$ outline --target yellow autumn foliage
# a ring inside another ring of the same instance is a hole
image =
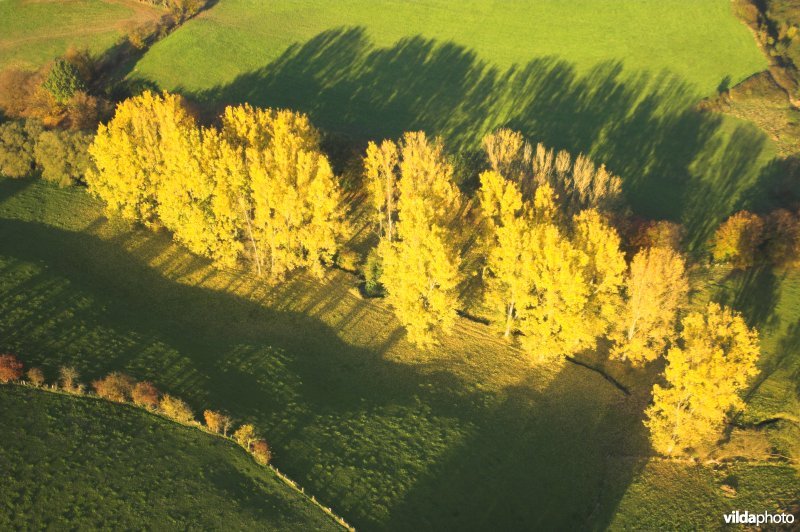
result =
[[[161,138],[178,136],[180,131],[196,127],[180,96],[165,93],[161,95],[146,91],[140,95],[121,102],[117,107],[114,117],[107,125],[100,124],[94,143],[88,148],[96,169],[87,172],[86,179],[90,191],[105,202],[109,211],[118,214],[127,219],[151,225],[157,221],[157,194],[165,168],[165,156]]]
[[[665,373],[666,388],[656,384],[653,388],[653,403],[646,411],[645,425],[649,428],[652,446],[657,452],[667,455],[681,454],[714,443],[720,436],[729,414],[745,407],[739,394],[758,373],[757,364],[759,353],[758,332],[749,328],[739,314],[716,303],[710,303],[704,313],[692,312],[682,320],[681,343],[668,351]]]
[[[175,239],[197,254],[209,257],[222,266],[234,266],[249,244],[257,269],[276,279],[299,267],[307,267],[315,274],[322,275],[324,266],[332,261],[344,229],[340,191],[328,161],[319,148],[319,134],[305,115],[285,110],[258,109],[247,105],[228,107],[222,115],[222,129],[197,127],[176,95],[145,93],[120,104],[109,126],[102,126],[90,151],[97,170],[87,177],[90,190],[106,202],[110,210],[149,225],[159,223],[172,231]]]
[[[453,181],[453,168],[446,158],[440,140],[429,141],[423,132],[405,134],[402,140],[398,167],[396,240],[382,239],[378,249],[382,262],[383,273],[381,281],[386,290],[387,300],[406,329],[410,340],[420,346],[428,346],[434,343],[438,332],[449,332],[454,322],[457,299],[456,288],[460,280],[459,269],[460,259],[450,224],[460,208],[460,194]]]
[[[612,358],[630,361],[633,365],[640,366],[655,359],[662,354],[668,343],[674,341],[677,312],[685,305],[688,291],[688,281],[686,276],[684,260],[678,252],[666,247],[643,248],[632,260],[625,285],[625,303],[610,337],[614,344],[610,354]]]

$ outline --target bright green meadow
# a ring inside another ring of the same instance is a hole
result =
[[[84,47],[99,55],[118,41],[126,30],[158,17],[162,12],[136,0],[0,0],[0,68],[11,65],[26,68],[36,68],[63,53],[71,46]]]

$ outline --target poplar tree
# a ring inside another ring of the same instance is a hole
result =
[[[241,150],[246,181],[241,185],[231,182],[232,198],[238,196],[239,207],[259,270],[263,267],[271,278],[278,279],[297,267],[307,267],[318,276],[324,273],[323,265],[331,262],[345,228],[341,203],[341,193],[327,158],[321,152],[319,145],[319,134],[310,123],[306,115],[286,110],[256,109],[245,105],[227,109],[223,117],[223,135]]]
[[[744,408],[744,403],[739,394],[758,373],[756,365],[759,355],[758,331],[748,328],[740,315],[715,303],[710,303],[704,313],[692,312],[683,319],[680,343],[668,350],[665,374],[666,386],[653,385],[653,404],[647,409],[645,425],[649,428],[652,446],[657,452],[667,455],[681,454],[714,443],[721,434],[728,414]]]
[[[86,179],[90,192],[102,199],[106,204],[109,211],[116,213],[127,219],[151,225],[157,223],[157,193],[165,168],[165,160],[161,138],[177,135],[177,131],[196,127],[181,98],[165,92],[161,96],[145,90],[141,95],[126,100],[118,104],[114,117],[107,125],[100,124],[94,143],[88,148],[96,169],[87,172]]]
[[[480,175],[481,187],[478,194],[483,217],[488,225],[488,233],[486,246],[485,293],[485,304],[493,313],[494,322],[500,323],[505,338],[509,338],[517,323],[520,311],[533,305],[533,275],[532,216],[529,206],[524,203],[518,185],[506,179],[496,171],[487,171]]]
[[[633,258],[625,284],[625,302],[610,339],[615,343],[610,354],[612,358],[630,361],[633,365],[640,366],[657,358],[674,339],[678,311],[685,306],[688,290],[688,282],[685,270],[685,262],[679,253],[671,249],[663,247],[641,249]]]
[[[396,214],[397,188],[397,176],[399,157],[397,144],[390,140],[384,140],[379,146],[373,142],[369,143],[364,160],[364,172],[367,188],[373,208],[373,215],[378,224],[381,237],[392,241],[394,234],[394,222]]]
[[[586,311],[591,295],[590,285],[586,276],[589,259],[585,253],[574,246],[558,227],[550,223],[541,223],[534,227],[531,240],[531,264],[532,291],[530,305],[518,308],[519,328],[523,335],[520,340],[523,349],[538,360],[548,360],[559,364],[564,358],[592,345],[595,339],[594,329],[587,321]]]
[[[446,159],[441,140],[429,141],[423,132],[405,134],[401,143],[399,162],[398,199],[398,217],[395,240],[383,239],[377,248],[382,260],[383,273],[381,281],[386,290],[387,300],[406,329],[410,340],[420,346],[428,346],[434,343],[437,332],[449,332],[454,322],[457,299],[456,288],[459,282],[459,257],[451,224],[460,207],[461,196],[453,181],[453,167]]]
[[[622,303],[621,294],[627,264],[620,248],[621,240],[615,229],[611,227],[603,216],[596,209],[586,209],[573,218],[574,245],[585,254],[587,260],[583,277],[588,286],[590,296],[584,314],[584,324],[595,338],[605,335],[616,320]],[[594,347],[595,342],[593,340],[588,347]]]

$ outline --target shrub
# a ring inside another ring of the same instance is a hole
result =
[[[183,423],[188,423],[194,419],[193,413],[189,407],[184,401],[166,394],[161,399],[159,406],[164,415],[176,421]]]
[[[25,70],[14,68],[8,68],[0,71],[0,108],[7,117],[21,118],[30,116],[33,106],[33,101],[38,99],[39,93],[43,92],[40,88],[43,77],[41,72]]]
[[[784,209],[778,209],[770,214],[766,221],[767,231],[766,251],[771,261],[780,266],[796,266],[800,260],[800,220],[797,215]]]
[[[36,162],[42,169],[42,178],[55,183],[61,186],[65,186],[83,181],[83,176],[88,168],[89,162],[88,148],[92,141],[93,135],[83,132],[75,132],[59,130],[42,132],[35,146],[34,151]]]
[[[40,387],[44,385],[45,381],[44,375],[41,369],[37,367],[32,367],[27,371],[26,375],[29,382],[35,386]]]
[[[0,174],[15,178],[24,177],[30,174],[34,167],[34,150],[36,137],[32,136],[36,133],[34,124],[29,127],[22,121],[11,121],[0,125]]]
[[[235,431],[233,435],[234,439],[243,447],[249,450],[251,444],[256,438],[255,429],[252,424],[244,424]]]
[[[60,374],[60,379],[59,379],[62,389],[71,393],[81,394],[84,390],[84,385],[78,382],[79,374],[75,368],[70,366],[65,366],[60,368],[59,372]]]
[[[262,439],[258,439],[260,440],[255,440],[252,444],[252,448],[251,452],[257,462],[263,465],[268,464],[271,458],[271,451],[266,441]]]
[[[119,372],[115,372],[108,375],[104,378],[93,382],[92,386],[97,394],[99,396],[112,401],[124,402],[129,398],[134,385],[133,378]]]
[[[368,295],[373,296],[379,296],[383,295],[384,288],[381,282],[381,278],[383,273],[382,260],[376,248],[373,248],[367,256],[363,271],[363,275],[365,280],[365,290]]]
[[[232,420],[222,413],[209,410],[205,410],[203,413],[206,425],[211,432],[219,433],[223,433],[226,435]]]
[[[140,382],[135,385],[131,391],[131,397],[134,404],[154,411],[159,405],[159,393],[155,386],[149,382]]]
[[[54,63],[47,77],[42,86],[46,90],[54,97],[56,101],[62,104],[66,103],[77,91],[82,91],[86,89],[85,81],[81,77],[81,73],[75,65],[63,58],[58,58]]]
[[[639,248],[656,247],[668,248],[677,251],[681,250],[681,245],[684,235],[684,228],[679,224],[664,220],[659,221],[647,221],[639,226],[635,235],[633,243],[635,247]]]
[[[165,3],[177,22],[182,22],[198,13],[205,6],[206,0],[169,0]]]
[[[76,69],[78,76],[84,83],[88,83],[94,79],[96,70],[97,70],[95,61],[87,48],[78,48],[74,46],[70,46],[64,54],[64,59]]]
[[[358,270],[359,260],[359,255],[352,250],[347,249],[343,249],[336,255],[336,265],[343,270],[351,272],[355,272]]]
[[[98,123],[109,115],[112,107],[108,101],[88,94],[82,91],[77,91],[67,103],[66,108],[66,118],[68,127],[72,130],[96,130]]]
[[[23,363],[11,354],[0,355],[0,383],[6,383],[19,380],[23,374]]]
[[[764,238],[764,221],[757,215],[744,210],[733,215],[720,225],[714,236],[712,253],[715,261],[721,261],[730,262],[734,268],[744,269],[753,265],[756,257],[756,253]]]

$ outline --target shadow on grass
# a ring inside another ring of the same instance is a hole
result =
[[[279,58],[258,70],[240,76],[229,84],[192,95],[210,106],[246,102],[261,106],[286,107],[307,112],[316,124],[326,130],[345,134],[355,141],[400,136],[405,131],[421,129],[444,136],[450,149],[462,153],[475,151],[483,134],[502,124],[521,130],[529,139],[556,148],[588,153],[625,179],[625,192],[637,213],[649,217],[681,220],[688,225],[691,243],[702,243],[719,220],[748,199],[748,192],[762,179],[760,158],[766,137],[753,126],[724,124],[720,115],[695,111],[694,105],[699,98],[693,88],[669,73],[625,72],[623,62],[605,62],[587,71],[578,71],[573,64],[555,57],[544,57],[502,71],[479,58],[475,52],[452,42],[439,42],[418,36],[402,39],[389,48],[376,47],[362,28],[340,28],[321,33],[310,40],[290,46]]]
[[[198,272],[206,263],[170,245],[167,236],[136,233],[111,241],[35,223],[4,219],[0,223],[0,349],[16,351],[29,363],[43,366],[51,380],[60,364],[76,365],[87,382],[112,370],[123,370],[188,400],[197,412],[209,407],[223,409],[256,424],[275,448],[276,465],[357,526],[375,529],[496,527],[504,529],[607,527],[627,484],[646,459],[640,401],[627,400],[603,380],[569,364],[546,384],[532,367],[520,376],[517,384],[497,390],[482,390],[480,374],[466,378],[440,363],[399,363],[387,355],[403,334],[388,319],[383,330],[375,330],[377,349],[358,348],[341,340],[336,329],[305,313],[266,307],[231,293],[175,283],[146,264],[154,260],[175,279]],[[315,294],[294,293],[313,311],[336,305],[346,287],[329,286]],[[486,345],[480,338],[466,347],[478,357]],[[345,324],[361,318],[353,310],[338,317]],[[640,457],[632,460],[617,459],[622,453]]]

